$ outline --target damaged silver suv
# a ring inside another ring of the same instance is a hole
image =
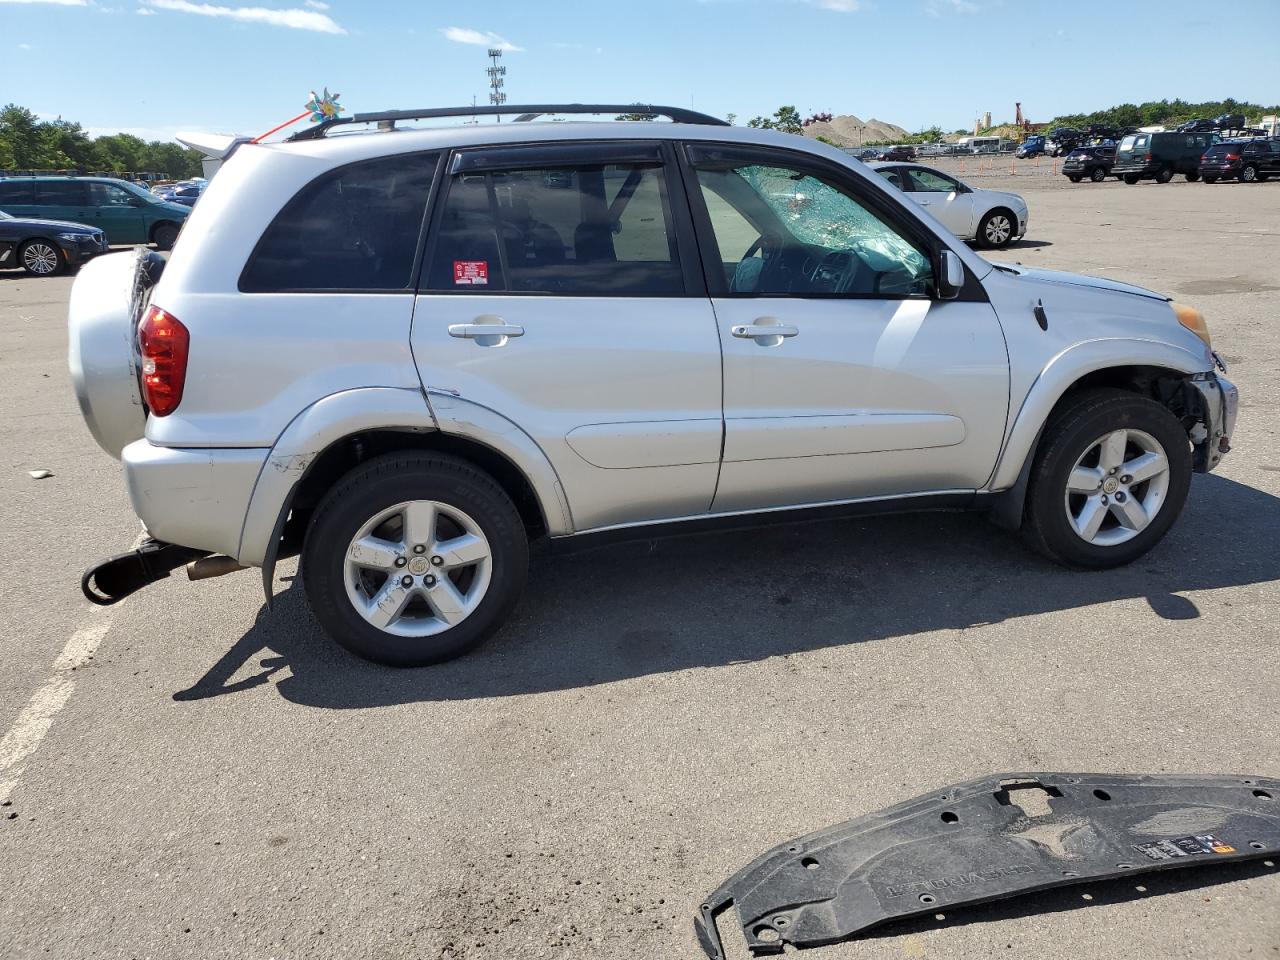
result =
[[[511,613],[526,579],[529,541],[642,536],[752,519],[946,507],[985,510],[1054,560],[1076,568],[1107,568],[1138,558],[1163,538],[1184,505],[1192,472],[1213,470],[1228,449],[1238,403],[1199,312],[1128,284],[988,263],[859,161],[813,140],[737,127],[681,108],[644,107],[673,122],[532,122],[538,115],[637,113],[633,105],[542,105],[499,108],[526,121],[496,125],[421,125],[487,111],[473,107],[367,114],[322,123],[280,144],[237,144],[188,222],[170,260],[122,253],[94,260],[76,278],[70,309],[70,367],[87,425],[106,452],[122,459],[131,501],[153,540],[86,573],[85,595],[108,604],[188,563],[194,576],[260,566],[269,602],[276,560],[299,551],[305,592],[322,627],[349,650],[382,663],[414,666],[457,656],[492,634]]]

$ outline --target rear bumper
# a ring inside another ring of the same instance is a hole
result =
[[[127,488],[134,510],[152,537],[169,543],[234,557],[238,554],[244,521],[255,485],[269,451],[264,448],[240,449],[179,449],[157,446],[142,438],[125,447],[122,454]]]

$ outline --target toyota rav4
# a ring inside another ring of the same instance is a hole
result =
[[[536,114],[636,113],[636,106],[544,105],[487,110],[525,114],[521,123],[404,128],[415,120],[486,113],[483,107],[363,114],[319,124],[285,142],[237,146],[193,212],[167,264],[154,252],[94,259],[76,278],[70,305],[70,369],[84,416],[100,446],[123,461],[129,496],[151,539],[85,573],[85,595],[108,604],[188,563],[193,576],[259,566],[270,604],[276,560],[300,552],[300,579],[319,624],[361,657],[404,666],[453,658],[491,635],[511,613],[525,582],[532,539],[564,544],[790,517],[939,508],[982,509],[1052,559],[1075,568],[1108,568],[1139,558],[1166,534],[1185,503],[1192,473],[1213,470],[1228,449],[1238,402],[1198,311],[1125,283],[987,262],[907,196],[838,149],[781,133],[736,127],[684,109],[645,107],[674,122],[527,123]]]

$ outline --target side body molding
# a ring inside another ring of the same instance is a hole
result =
[[[517,424],[487,407],[465,399],[452,392],[427,386],[427,399],[436,422],[443,433],[464,437],[488,447],[506,457],[519,469],[531,486],[540,506],[549,537],[566,536],[574,532],[572,514],[557,473],[541,447]]]
[[[428,432],[437,428],[423,393],[419,389],[370,387],[337,392],[318,400],[296,416],[277,439],[258,476],[242,530],[237,558],[243,564],[256,567],[274,563],[275,547],[296,486],[319,455],[332,444],[351,434],[370,429],[396,429],[412,432]]]
[[[1021,401],[1015,397],[1011,405],[1019,408],[989,486],[992,491],[1006,490],[1015,484],[1043,426],[1054,406],[1074,383],[1087,374],[1108,368],[1130,366],[1151,366],[1168,368],[1190,375],[1211,369],[1211,361],[1186,349],[1156,340],[1121,338],[1103,338],[1084,341],[1068,348],[1050,358]]]

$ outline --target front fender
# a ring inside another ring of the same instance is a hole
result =
[[[342,438],[365,430],[390,428],[412,432],[428,432],[436,429],[437,425],[424,395],[419,389],[369,387],[342,391],[320,399],[298,414],[278,437],[258,476],[242,530],[237,558],[243,565],[262,566],[271,555],[292,493],[312,463],[323,451]]]
[[[1042,429],[1054,407],[1071,386],[1088,374],[1109,368],[1139,366],[1162,367],[1190,375],[1209,369],[1203,356],[1173,344],[1155,340],[1132,338],[1100,338],[1074,344],[1051,358],[1031,386],[1021,404],[989,486],[992,491],[1006,490],[1015,485]]]

